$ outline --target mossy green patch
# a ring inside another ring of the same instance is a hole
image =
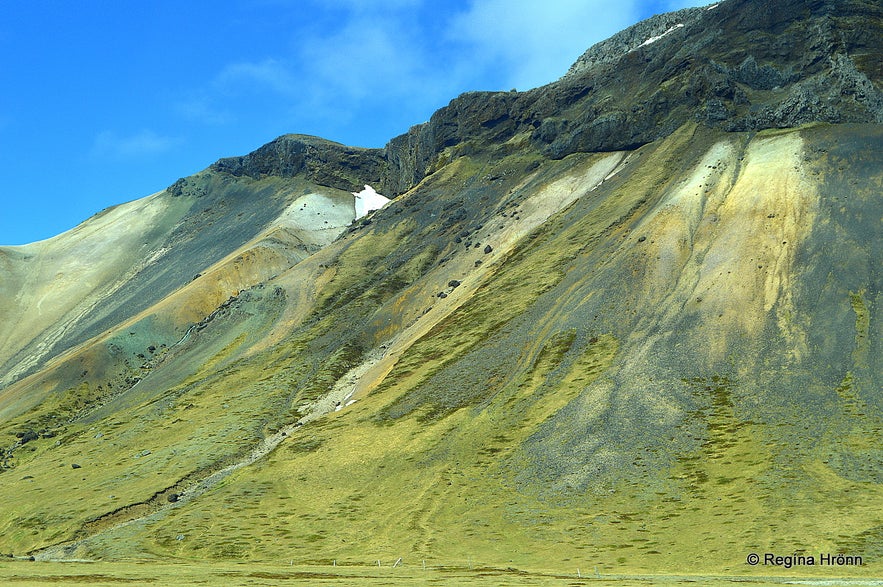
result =
[[[855,365],[863,368],[867,368],[868,364],[870,344],[870,317],[871,315],[865,302],[865,290],[857,292],[850,292],[850,304],[855,314],[855,349],[853,352],[853,360]]]
[[[302,560],[368,563],[375,558],[416,557],[462,565],[470,559],[503,564],[516,555],[539,564],[554,551],[553,543],[531,555],[533,539],[544,535],[550,540],[562,523],[561,512],[536,497],[514,489],[510,458],[529,435],[601,372],[613,356],[615,343],[603,338],[581,350],[572,348],[573,332],[556,335],[541,350],[533,366],[501,389],[487,405],[457,412],[444,419],[425,422],[418,418],[402,418],[387,426],[376,427],[369,416],[383,404],[384,396],[372,395],[328,420],[324,426],[307,426],[267,460],[246,473],[237,473],[215,491],[214,506],[173,510],[150,533],[157,555],[172,547],[177,556],[229,556],[201,545],[228,545],[237,558],[288,556]],[[569,352],[573,355],[561,374],[553,375]],[[174,544],[168,541],[173,532],[188,536]],[[244,534],[251,537],[248,542],[236,539]],[[514,547],[513,555],[503,554]]]

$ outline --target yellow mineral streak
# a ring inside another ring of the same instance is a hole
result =
[[[415,286],[423,289],[423,295],[413,295],[413,291],[405,292],[409,300],[420,300],[417,307],[399,309],[405,313],[418,313],[418,317],[388,342],[388,350],[381,354],[370,356],[353,381],[347,397],[357,399],[379,385],[396,364],[400,355],[445,318],[466,302],[485,281],[491,278],[496,270],[495,263],[505,258],[521,239],[578,199],[590,193],[617,172],[625,157],[625,153],[616,152],[593,158],[567,175],[536,190],[521,203],[517,220],[511,217],[500,223],[492,223],[479,234],[482,245],[491,244],[492,252],[482,256],[482,265],[474,266],[474,257],[464,256],[454,259],[446,266],[433,269]],[[452,291],[447,298],[437,300],[426,314],[419,314],[426,298],[443,289],[452,276],[461,281],[461,285]]]
[[[709,241],[706,257],[725,260],[718,275],[706,270],[702,272],[696,290],[711,300],[715,298],[719,309],[724,312],[728,322],[750,336],[757,335],[768,314],[773,310],[781,331],[795,343],[792,348],[802,348],[805,344],[804,337],[789,318],[794,311],[791,295],[795,250],[807,237],[812,228],[818,203],[818,195],[815,187],[807,178],[801,168],[803,144],[799,134],[795,132],[775,137],[756,139],[749,146],[736,184],[716,210],[719,220],[717,235]]]
[[[818,200],[817,189],[802,170],[803,143],[798,131],[771,137],[757,137],[748,144],[740,161],[740,148],[735,140],[716,143],[684,181],[672,187],[635,229],[632,243],[624,244],[619,254],[645,273],[639,288],[639,303],[664,309],[661,314],[654,314],[654,332],[670,331],[685,312],[698,314],[701,331],[714,356],[721,359],[733,338],[758,337],[771,311],[781,332],[792,341],[796,360],[805,346],[805,334],[795,325],[791,283],[795,252],[813,226]],[[640,236],[646,240],[636,247],[631,244]],[[654,344],[651,336],[645,343]]]

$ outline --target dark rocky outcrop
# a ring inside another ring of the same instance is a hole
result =
[[[374,182],[385,173],[386,164],[382,150],[351,147],[316,137],[304,135],[290,134],[282,136],[247,155],[221,159],[209,168],[213,171],[234,175],[258,178],[271,175],[283,177],[292,177],[302,174],[308,179],[318,184],[345,190],[359,190],[365,183]]]
[[[577,77],[584,72],[605,64],[616,62],[625,54],[638,48],[649,40],[655,37],[661,37],[681,25],[685,26],[694,24],[703,14],[703,8],[689,8],[681,10],[653,16],[615,34],[609,38],[594,45],[579,57],[569,70],[564,79]]]
[[[42,485],[47,499],[19,499],[0,513],[1,534],[0,551],[33,552],[40,558],[128,559],[145,552],[172,560],[321,560],[330,554],[355,561],[403,546],[412,556],[454,561],[475,552],[489,565],[548,565],[591,559],[616,572],[697,575],[768,542],[771,527],[780,543],[872,556],[883,542],[883,443],[880,292],[883,131],[880,124],[827,124],[767,133],[741,132],[811,121],[878,120],[880,108],[880,9],[871,2],[727,0],[716,8],[690,10],[644,23],[584,57],[561,81],[530,92],[466,93],[382,150],[359,149],[289,134],[245,157],[228,158],[170,188],[156,234],[143,239],[164,253],[106,295],[66,336],[82,345],[14,386],[17,404],[0,403],[0,470],[22,465],[21,473],[0,475],[3,495],[20,496]],[[301,194],[328,193],[346,206],[349,196],[315,184],[355,191],[365,182],[390,195],[412,190],[305,261],[288,250],[285,221]],[[630,154],[584,154],[647,143]],[[389,524],[391,510],[408,524]]]

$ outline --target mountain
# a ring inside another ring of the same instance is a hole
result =
[[[883,434],[880,307],[883,197],[883,8],[872,0],[725,0],[719,4],[653,17],[591,48],[555,83],[525,92],[466,93],[381,149],[360,149],[300,135],[285,135],[246,156],[225,159],[155,195],[104,211],[71,231],[33,245],[0,248],[0,443],[2,453],[0,551],[42,559],[295,561],[318,564],[370,564],[379,559],[523,569],[594,569],[600,573],[880,575],[883,556]],[[813,556],[817,566],[785,569],[745,564],[748,553]],[[353,194],[367,185],[393,199],[384,207],[357,219]],[[822,552],[862,557],[862,566],[820,566]]]

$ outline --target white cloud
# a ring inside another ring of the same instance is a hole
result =
[[[402,36],[396,35],[391,29],[390,22],[374,18],[359,17],[351,20],[333,34],[311,39],[300,48],[300,59],[316,85],[356,99],[380,92],[389,92],[415,83],[421,59],[415,48]]]
[[[187,120],[201,123],[209,125],[220,125],[230,123],[235,117],[228,111],[215,106],[212,97],[205,92],[198,92],[188,98],[182,99],[178,99],[173,102],[173,107],[176,112],[181,115]]]
[[[509,0],[475,0],[469,9],[454,20],[450,32],[451,38],[472,47],[471,55],[483,68],[497,67],[508,85],[523,90],[554,81],[566,73],[567,69],[588,47],[633,23],[637,0],[610,2],[606,0],[558,0],[554,2],[513,2]]]
[[[106,158],[125,159],[156,155],[170,150],[179,140],[174,138],[160,135],[150,130],[145,129],[134,134],[128,135],[120,135],[113,131],[104,131],[98,134],[94,140],[89,154],[94,158]]]
[[[268,100],[279,103],[290,101],[302,92],[302,85],[293,66],[280,58],[267,58],[257,61],[238,61],[230,63],[219,70],[204,86],[181,92],[172,100],[172,108],[186,120],[212,126],[227,125],[249,117],[249,112],[242,108],[261,108],[255,105],[255,98]]]
[[[296,79],[286,64],[274,58],[269,58],[259,62],[250,62],[246,61],[234,63],[227,66],[220,72],[215,80],[215,84],[225,89],[253,89],[257,86],[266,88],[281,94],[291,94],[297,91],[298,87]]]
[[[311,30],[299,37],[292,60],[304,82],[295,106],[315,119],[339,128],[360,124],[360,117],[375,116],[378,111],[421,112],[410,120],[410,125],[419,122],[418,116],[423,116],[445,103],[461,91],[462,65],[445,58],[438,42],[420,25],[418,5],[428,3],[409,0],[381,4],[356,0],[335,0],[345,8],[333,29]],[[396,127],[395,132],[403,132],[408,126]]]
[[[228,62],[203,86],[178,101],[176,108],[185,118],[207,124],[246,123],[242,121],[269,120],[282,131],[358,134],[357,127],[374,125],[365,117],[398,118],[393,132],[403,132],[408,124],[415,124],[464,90],[525,90],[559,79],[586,49],[652,12],[660,12],[708,2],[692,0],[624,0],[613,3],[606,0],[467,0],[438,4],[425,0],[315,0],[265,0],[281,9],[279,19],[291,19],[289,42],[258,59],[252,58]]]

